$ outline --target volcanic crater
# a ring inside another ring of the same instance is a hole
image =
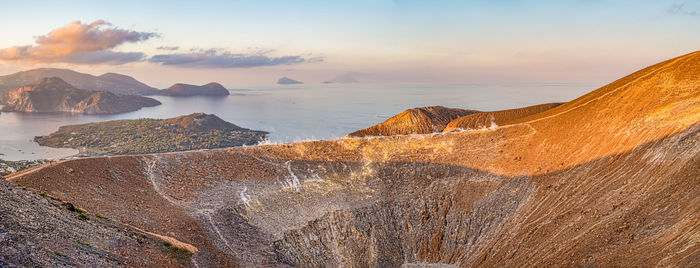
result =
[[[300,267],[553,266],[700,266],[700,51],[650,66],[574,100],[536,113],[515,117],[495,128],[435,133],[282,144],[205,151],[73,159],[12,175],[7,179],[47,193],[119,222],[150,232],[170,236],[198,248],[191,260],[191,266]]]

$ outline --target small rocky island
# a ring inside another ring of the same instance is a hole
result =
[[[231,95],[229,91],[219,83],[212,82],[201,86],[179,83],[173,85],[167,89],[157,90],[153,92],[156,95],[160,95],[176,97],[204,96],[218,97]]]
[[[134,95],[119,95],[106,91],[95,91],[76,88],[58,77],[41,78],[33,83],[10,91],[0,96],[0,104],[4,104],[1,111],[16,112],[34,112],[39,113],[62,112],[89,114],[111,114],[127,112],[139,110],[140,108],[156,106],[162,104],[155,99]]]
[[[246,129],[225,121],[212,114],[197,113],[163,120],[155,119],[119,120],[76,125],[62,126],[58,131],[46,136],[38,136],[33,139],[41,145],[57,148],[70,148],[79,149],[83,155],[105,155],[154,153],[232,147],[246,145],[254,145],[265,139],[268,132]]]
[[[286,77],[281,77],[277,82],[277,84],[283,85],[298,84],[303,84],[303,82]]]

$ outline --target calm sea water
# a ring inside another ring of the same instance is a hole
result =
[[[597,85],[577,84],[461,84],[403,85],[365,84],[331,85],[274,86],[270,87],[252,87],[245,89],[232,89],[230,96],[222,98],[193,97],[189,98],[155,97],[162,105],[128,113],[113,115],[99,115],[41,114],[4,112],[0,114],[0,159],[11,160],[54,159],[73,155],[77,151],[70,149],[57,149],[40,146],[32,141],[33,136],[49,134],[57,130],[58,126],[119,119],[156,118],[168,118],[198,112],[213,113],[225,120],[246,128],[269,131],[270,142],[281,143],[307,140],[339,138],[350,132],[376,124],[408,108],[437,105],[449,107],[483,110],[495,110],[513,108],[549,102],[561,102],[568,101],[595,89]]]

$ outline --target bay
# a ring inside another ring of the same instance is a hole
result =
[[[111,115],[90,115],[59,113],[42,114],[6,112],[0,113],[0,159],[11,160],[53,159],[64,158],[76,154],[77,150],[42,147],[32,141],[34,136],[50,134],[63,125],[78,124],[108,120],[150,118],[164,119],[199,112],[213,114],[242,127],[270,132],[269,143],[284,143],[311,140],[340,138],[350,132],[376,124],[406,109],[424,106],[440,105],[448,107],[482,110],[487,111],[513,108],[550,102],[566,102],[595,89],[597,85],[574,83],[530,83],[526,84],[337,84],[274,86],[256,86],[243,89],[231,89],[231,95],[223,98],[199,97],[180,98],[161,96],[153,97],[164,103],[160,106],[145,108],[133,112]]]

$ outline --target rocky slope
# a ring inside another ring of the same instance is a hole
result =
[[[57,77],[43,78],[33,83],[13,90],[5,94],[0,99],[0,103],[4,103],[3,111],[24,112],[64,112],[90,114],[109,114],[126,112],[138,110],[143,107],[148,107],[160,105],[161,103],[154,99],[133,95],[117,95],[107,91],[94,91],[79,89],[76,88]]]
[[[45,77],[58,77],[70,84],[78,88],[97,91],[108,91],[117,94],[143,94],[157,89],[155,89],[131,77],[124,75],[112,73],[107,73],[99,76],[95,76],[66,69],[44,68],[40,68],[16,73],[4,76],[0,76],[0,94],[22,86],[27,85]]]
[[[8,179],[36,188],[117,220],[156,233],[166,233],[198,248],[192,263],[201,266],[331,266],[389,267],[412,266],[665,266],[693,267],[700,265],[700,136],[700,51],[651,66],[561,106],[490,129],[425,135],[403,135],[368,139],[356,138],[198,152],[76,159],[12,176]]]
[[[246,129],[225,121],[216,116],[202,113],[197,113],[163,120],[151,119],[121,120],[108,121],[78,125],[61,126],[59,130],[47,136],[38,136],[33,139],[40,145],[59,148],[73,148],[81,150],[83,154],[92,155],[135,154],[221,148],[257,144],[265,139],[268,132]]]
[[[424,107],[409,109],[377,125],[348,134],[349,137],[380,136],[402,135],[413,134],[424,134],[442,131],[450,121],[463,116],[479,112],[477,111],[452,108],[447,108],[440,106],[430,106]]]
[[[561,103],[549,103],[537,105],[514,109],[488,112],[482,112],[463,116],[449,122],[443,131],[450,131],[459,129],[464,130],[487,128],[507,125],[509,121],[514,121],[529,116],[534,115],[561,105]]]
[[[227,96],[231,93],[220,84],[212,82],[205,85],[199,86],[179,83],[172,86],[166,89],[155,91],[151,94],[179,97],[200,96]]]
[[[119,266],[142,267],[183,267],[189,265],[191,254],[184,252],[176,256],[171,244],[170,248],[166,247],[161,239],[86,212],[81,212],[70,204],[64,203],[46,194],[37,194],[4,180],[0,180],[0,259],[0,267],[115,267]]]

